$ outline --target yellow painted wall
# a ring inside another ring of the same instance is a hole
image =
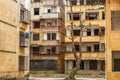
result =
[[[10,0],[0,0],[0,78],[1,76],[5,76],[7,75],[13,77],[17,76],[18,74],[18,46],[17,44],[19,37],[16,36],[18,36],[18,32],[17,29],[18,31],[17,25],[18,27],[18,18],[19,20],[18,11],[19,13],[18,9],[19,11],[18,7],[19,9],[18,3],[13,0],[12,1]]]
[[[111,31],[111,10],[120,10],[120,2],[119,4],[120,0],[106,0],[106,28],[107,26],[106,30],[106,34],[107,32],[106,37],[107,48],[106,57],[106,74],[107,80],[120,80],[120,72],[116,72],[112,71],[112,51],[120,51],[120,46],[119,42],[120,44],[120,39],[119,34],[120,36],[120,31]]]

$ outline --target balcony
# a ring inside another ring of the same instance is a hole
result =
[[[84,25],[87,26],[91,24],[92,25],[94,25],[105,26],[105,20],[85,20]],[[78,26],[80,25],[80,20],[75,20],[77,21],[73,21],[73,25]],[[71,21],[66,21],[65,24],[66,27],[69,26],[67,27],[72,26],[70,25]],[[96,27],[97,27],[98,26],[96,26]]]
[[[90,11],[90,12],[94,10],[94,11],[103,10],[105,9],[105,6],[103,5],[97,4],[93,6],[91,5],[73,5],[73,12],[79,12],[82,8],[82,10],[86,10]],[[66,7],[67,12],[70,12],[70,6],[66,6],[65,9]]]
[[[41,27],[44,32],[49,31],[59,31],[59,26],[46,26],[42,25]]]
[[[82,59],[85,60],[105,60],[105,52],[83,52],[82,55]],[[74,56],[72,52],[66,52],[65,55],[65,59],[74,59]],[[79,54],[78,52],[77,54]]]
[[[61,15],[57,12],[53,12],[51,13],[43,13],[42,17],[41,15],[40,18],[41,19],[50,19],[57,18],[61,18]]]
[[[58,0],[57,1],[53,0],[43,0],[43,5],[46,6],[55,6],[59,5],[59,4]]]
[[[95,42],[104,41],[104,36],[99,37],[101,36],[83,36],[82,38],[82,42]],[[72,42],[72,40],[70,38],[72,37],[66,36],[65,38],[65,42]],[[76,36],[74,40],[76,42],[80,42],[79,39],[81,38],[78,36]]]
[[[58,59],[58,57],[61,52],[57,51],[53,52],[42,52],[36,51],[38,52],[33,51],[35,52],[31,52],[30,59],[53,59],[51,60],[56,59]]]
[[[59,45],[59,40],[43,40],[42,45]]]

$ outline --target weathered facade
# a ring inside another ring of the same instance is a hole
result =
[[[23,25],[23,19],[21,22],[20,18],[21,20],[21,8],[24,7],[26,7],[20,2],[23,0],[1,0],[0,3],[0,58],[1,56],[0,61],[0,77],[7,77],[5,78],[13,77],[17,77],[21,76],[20,77],[25,75],[23,72],[20,76],[20,70],[21,72],[20,68],[22,68],[20,63],[25,64],[24,60],[19,57],[24,54],[25,54],[25,50],[24,49],[19,46],[21,46],[20,42],[21,36],[20,38],[20,33],[21,31],[25,31],[26,29],[27,24],[25,22]],[[29,51],[27,55],[28,57],[29,55]],[[28,63],[29,59],[28,61],[29,57],[27,60]],[[26,65],[27,67],[28,69],[28,65]],[[27,15],[26,18],[28,18]],[[25,38],[26,37],[22,38],[25,39]],[[24,29],[23,27],[24,25]],[[24,66],[23,64],[22,66]],[[27,69],[26,71],[28,71]]]
[[[61,51],[65,49],[64,48],[62,45],[62,42],[64,42],[64,35],[63,35],[65,31],[64,26],[64,7],[62,2],[64,2],[61,0],[30,0],[32,1],[31,8],[31,40],[31,44],[30,48],[31,52],[30,63],[30,69],[33,70],[64,70],[64,64],[62,65],[64,59],[64,56]],[[63,57],[61,57],[62,55]]]
[[[83,31],[82,42],[82,61],[80,66],[81,70],[104,70],[105,68],[105,5],[104,0],[71,0],[73,2],[71,2],[73,13],[73,18],[74,32],[73,30],[75,44],[75,48],[79,55],[79,41],[80,37],[79,36],[80,30],[79,25],[80,27],[80,14],[82,14],[81,19],[84,20],[84,27],[85,27]],[[65,60],[65,69],[73,69],[75,66],[75,60],[72,51],[72,40],[70,39],[71,37],[71,13],[70,4],[69,0],[65,0],[65,27],[66,31],[65,42],[66,47]]]
[[[106,56],[106,65],[107,63],[106,68],[106,80],[120,80],[120,43],[119,45],[120,41],[120,36],[119,38],[120,32],[120,0],[106,0],[106,49],[107,47]]]
[[[29,52],[30,54],[29,50],[29,46],[30,42],[29,43],[30,38],[29,40],[30,34],[29,35],[30,21],[30,0],[20,0],[20,14],[19,12],[20,16],[20,21],[19,28],[20,26],[19,31],[19,76],[24,76],[27,72],[28,74],[29,68]]]

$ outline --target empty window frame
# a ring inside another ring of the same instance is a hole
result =
[[[86,0],[86,4],[89,5],[98,4],[98,0]]]
[[[91,29],[87,29],[87,36],[91,36]]]
[[[77,5],[77,0],[71,0],[71,5]]]
[[[86,13],[86,20],[97,20],[98,18],[98,12],[93,13],[87,12]]]
[[[51,9],[49,9],[48,8],[47,13],[51,13]]]
[[[73,20],[80,20],[79,15],[79,13],[73,13]]]
[[[104,21],[105,17],[105,12],[102,12],[102,18]]]
[[[105,27],[101,28],[101,35],[105,35],[105,28],[103,28]]]
[[[34,15],[39,15],[39,8],[34,8]]]
[[[40,21],[33,21],[33,28],[40,28]]]
[[[73,20],[80,20],[79,13],[73,13]],[[72,18],[71,17],[71,13],[68,13],[67,20],[71,20]]]
[[[113,71],[119,71],[120,73],[120,51],[112,51],[112,67]]]
[[[91,46],[87,46],[87,52],[91,52]]]
[[[99,29],[94,29],[94,36],[98,36],[99,34]]]
[[[39,40],[39,33],[33,33],[33,40],[35,41]]]
[[[39,47],[34,47],[32,48],[33,56],[35,54],[39,54]]]
[[[79,48],[79,45],[77,43],[75,46],[75,50],[77,51],[81,50]]]
[[[111,11],[111,26],[112,24],[111,29],[114,30],[120,30],[120,10],[113,10],[115,11]]]
[[[94,44],[94,52],[99,52],[99,44]]]
[[[34,2],[40,2],[40,0],[34,0]]]
[[[80,36],[80,30],[73,30],[74,37],[75,36]]]

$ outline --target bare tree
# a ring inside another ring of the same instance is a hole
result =
[[[83,24],[82,15],[81,11],[79,14],[80,22],[79,30],[80,28],[79,38],[80,36],[79,41],[79,51],[78,55],[77,52],[75,48],[75,43],[74,38],[75,40],[73,29],[74,31],[73,18],[73,11],[72,7],[71,0],[69,0],[70,4],[71,18],[71,36],[72,44],[72,48],[75,60],[76,65],[75,66],[70,73],[68,77],[65,78],[65,80],[75,80],[75,74],[76,74],[79,69],[80,71],[80,66],[82,54],[82,38],[84,25]]]

